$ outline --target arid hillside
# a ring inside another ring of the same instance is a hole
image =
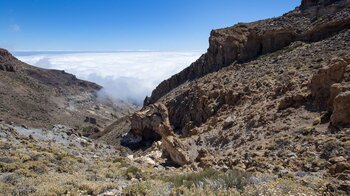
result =
[[[77,128],[92,126],[104,127],[110,124],[113,120],[130,113],[134,109],[131,105],[121,102],[116,104],[109,100],[98,99],[97,93],[102,87],[94,83],[77,79],[74,75],[61,71],[44,69],[32,66],[22,62],[17,59],[4,49],[0,49],[0,119],[8,122],[12,122],[26,126],[39,128],[48,127],[57,124],[62,124]]]
[[[282,16],[250,23],[240,23],[233,26],[212,31],[209,40],[209,47],[206,53],[184,70],[159,84],[150,97],[146,97],[143,108],[135,113],[135,108],[125,103],[99,99],[96,92],[102,88],[96,84],[78,79],[74,76],[63,71],[40,69],[19,61],[6,50],[0,49],[0,195],[227,195],[350,195],[350,0],[302,0],[300,6]]]
[[[133,148],[146,148],[156,141],[160,141],[164,155],[174,163],[184,167],[201,168],[236,169],[254,173],[267,173],[300,180],[314,187],[324,187],[328,190],[339,191],[350,194],[350,162],[349,129],[350,123],[350,94],[349,90],[350,72],[350,0],[310,1],[304,0],[300,7],[280,17],[245,24],[241,23],[224,29],[212,30],[209,41],[210,45],[207,53],[183,71],[164,81],[153,91],[152,96],[146,99],[144,108],[132,116],[130,123],[130,132],[122,141],[123,145]]]

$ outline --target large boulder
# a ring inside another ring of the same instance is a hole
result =
[[[198,155],[198,152],[196,146],[195,141],[189,138],[186,140],[173,136],[167,136],[169,137],[162,138],[162,146],[166,154],[168,154],[172,161],[177,164],[182,166],[194,162]]]
[[[161,103],[156,103],[143,108],[141,111],[137,112],[132,116],[131,125],[131,130],[127,137],[130,138],[132,134],[134,138],[140,138],[140,142],[151,142],[159,140],[163,141],[162,142],[162,147],[165,154],[168,155],[173,162],[179,165],[183,165],[188,164],[194,161],[198,154],[195,148],[193,148],[195,142],[191,140],[183,140],[175,136],[175,135],[169,121],[169,116],[168,111],[165,105]]]
[[[341,82],[343,83],[336,83],[331,86],[330,91],[330,97],[328,103],[328,111],[333,112],[334,110],[335,98],[340,94],[343,92],[350,91],[350,83],[346,82]]]
[[[311,94],[314,108],[321,110],[330,112],[331,116],[331,124],[334,126],[350,126],[350,84],[348,75],[349,70],[349,66],[350,61],[349,56],[343,56],[345,57],[332,59],[328,66],[323,68],[319,69],[317,73],[313,75],[309,87],[311,91]]]
[[[159,140],[163,137],[166,137],[173,134],[172,128],[170,125],[168,111],[165,105],[160,103],[156,103],[158,104],[153,104],[148,106],[144,108],[140,111],[133,114],[131,122],[131,133],[139,136],[144,140],[150,140],[154,141]]]
[[[313,105],[316,109],[321,110],[327,110],[330,106],[328,105],[333,104],[330,102],[331,94],[331,87],[333,84],[342,82],[344,77],[345,70],[348,63],[342,59],[340,58],[334,58],[336,59],[332,59],[331,63],[326,67],[319,69],[317,73],[313,75],[309,86],[313,100]]]
[[[332,125],[343,126],[349,126],[350,124],[350,91],[346,91],[341,93],[335,97],[333,104],[334,109],[333,113],[331,117],[331,121]]]

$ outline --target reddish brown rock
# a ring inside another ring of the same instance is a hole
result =
[[[329,102],[331,95],[331,86],[336,83],[342,82],[347,64],[347,62],[342,59],[338,58],[332,60],[328,67],[326,67],[319,69],[317,73],[313,75],[310,85],[311,94],[313,98],[313,101],[314,107],[320,110],[327,110],[329,107]]]
[[[346,162],[339,162],[334,164],[329,168],[329,170],[330,174],[335,175],[339,173],[341,173],[345,171],[345,170],[349,170],[350,168],[350,164]]]
[[[338,96],[335,97],[333,104],[334,109],[333,113],[331,117],[331,121],[333,125],[348,126],[350,125],[350,91],[340,93]]]
[[[280,102],[279,101],[278,109],[281,110],[288,109],[286,108],[293,107],[298,107],[305,104],[307,100],[307,96],[308,97],[306,93],[297,93],[299,94],[288,95],[282,98]]]
[[[328,110],[332,112],[333,112],[334,108],[334,100],[339,94],[343,92],[348,91],[350,90],[350,84],[348,83],[344,83],[345,82],[341,83],[336,83],[331,86],[330,91],[330,97],[328,103]]]

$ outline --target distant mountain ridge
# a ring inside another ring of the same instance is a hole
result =
[[[64,71],[44,69],[29,65],[20,61],[5,49],[0,49],[0,115],[2,120],[9,121],[35,127],[45,127],[57,124],[63,124],[75,127],[89,126],[89,123],[84,122],[86,117],[97,118],[97,123],[103,126],[107,126],[113,118],[123,116],[128,113],[133,108],[126,103],[120,102],[119,109],[111,103],[98,101],[97,93],[102,87],[94,83],[78,79],[75,76]]]

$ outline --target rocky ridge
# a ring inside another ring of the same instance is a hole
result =
[[[321,1],[302,1],[301,7],[280,17],[251,23],[241,23],[234,26],[222,29],[213,30],[210,35],[208,52],[204,54],[195,62],[181,72],[162,82],[152,93],[151,97],[145,99],[145,105],[155,102],[175,88],[186,82],[199,78],[208,74],[219,70],[235,62],[246,62],[264,54],[267,54],[281,49],[297,41],[310,42],[317,41],[330,36],[342,30],[350,27],[349,0],[337,0]]]

